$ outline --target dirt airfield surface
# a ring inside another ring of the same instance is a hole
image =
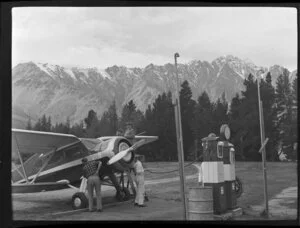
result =
[[[75,190],[69,189],[39,193],[21,194],[12,194],[13,218],[14,221],[70,221],[78,220],[99,221],[116,221],[167,220],[171,221],[176,220],[183,220],[183,211],[180,192],[180,184],[178,172],[169,172],[178,168],[178,163],[174,162],[159,162],[157,163],[146,163],[146,168],[152,172],[145,172],[146,186],[146,190],[150,200],[145,203],[148,207],[140,208],[133,206],[133,199],[123,202],[117,202],[115,199],[115,191],[114,187],[104,186],[102,188],[103,212],[87,212],[84,208],[83,210],[73,211],[71,205],[71,198]],[[282,213],[273,213],[273,208],[269,208],[271,215],[268,219],[283,220],[293,220],[297,218],[297,210],[298,200],[294,193],[297,192],[297,163],[268,163],[268,191],[269,201],[274,208]],[[244,192],[238,200],[238,206],[243,209],[244,214],[233,220],[266,220],[258,214],[263,209],[263,179],[261,166],[260,162],[245,163],[237,162],[236,167],[236,172],[242,181]],[[197,168],[187,163],[185,170],[187,188],[198,185],[198,173]],[[281,198],[287,203],[287,197],[290,203],[282,206],[279,201],[275,206],[275,199]]]
[[[108,190],[103,192],[103,212],[89,212],[85,210],[72,211],[69,197],[68,190],[60,190],[60,200],[56,199],[55,200],[51,199],[57,195],[48,194],[44,197],[40,195],[27,197],[25,201],[24,197],[13,200],[19,202],[15,204],[19,206],[18,210],[14,210],[14,220],[66,220],[70,221],[77,220],[137,220],[171,220],[175,218],[182,219],[181,203],[177,201],[159,199],[157,198],[151,198],[149,202],[146,203],[147,207],[142,208],[134,207],[132,203],[133,199],[125,202],[117,202],[114,198],[114,190],[112,191]]]

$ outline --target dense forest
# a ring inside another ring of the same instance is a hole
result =
[[[256,161],[261,160],[261,156],[258,152],[260,145],[260,131],[258,105],[257,81],[251,73],[244,81],[245,90],[238,94],[231,100],[230,104],[226,101],[224,92],[216,102],[212,102],[205,91],[196,100],[192,100],[192,92],[188,82],[184,81],[181,85],[180,92],[184,154],[184,159],[192,161],[202,153],[201,139],[211,133],[219,134],[220,126],[225,123],[229,125],[231,132],[230,142],[234,144],[236,153],[236,160],[245,161]],[[115,102],[113,102],[100,118],[94,110],[89,110],[85,119],[71,126],[68,116],[64,123],[51,124],[51,117],[44,114],[33,126],[29,118],[26,128],[30,130],[45,131],[72,134],[78,137],[98,137],[115,135],[118,129],[124,129],[125,123],[129,121],[133,122],[137,133],[159,136],[158,140],[139,149],[138,153],[146,156],[147,161],[177,161],[177,154],[174,106],[174,94],[167,92],[159,95],[153,104],[149,106],[144,113],[137,109],[133,101],[129,101],[123,108],[120,116],[118,116]],[[272,79],[270,73],[260,81],[260,87],[264,118],[265,137],[269,139],[266,149],[267,161],[278,161],[280,153],[286,154],[288,159],[297,160],[297,76],[290,83],[287,69],[277,78],[275,89],[272,85]]]

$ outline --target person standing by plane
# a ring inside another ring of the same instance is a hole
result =
[[[124,134],[122,129],[118,129],[116,133],[116,136],[123,136]]]
[[[134,142],[135,135],[136,133],[134,127],[133,129],[133,124],[131,122],[127,122],[126,125],[126,129],[124,135],[124,137],[128,139],[132,145]]]
[[[134,172],[136,177],[136,181],[137,189],[135,201],[134,206],[144,207],[147,205],[144,205],[144,196],[145,192],[144,179],[144,169],[141,162],[138,157],[135,157]]]
[[[88,199],[89,203],[89,212],[95,211],[93,209],[93,193],[95,188],[96,193],[97,203],[97,210],[98,212],[102,212],[102,206],[101,189],[101,185],[100,178],[98,174],[101,167],[102,163],[100,160],[97,164],[97,162],[93,160],[88,162],[88,158],[84,158],[82,159],[83,169],[83,175],[87,180]]]

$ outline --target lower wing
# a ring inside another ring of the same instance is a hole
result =
[[[62,181],[58,182],[43,182],[32,184],[12,184],[12,193],[31,193],[40,192],[57,190],[67,188],[69,183],[67,182],[69,181]]]

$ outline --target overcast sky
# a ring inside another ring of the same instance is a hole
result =
[[[121,65],[129,67],[144,67],[151,63],[158,65],[174,62],[174,53],[177,52],[181,55],[177,62],[186,63],[194,59],[201,61],[205,60],[210,62],[221,56],[230,54],[243,59],[251,59],[255,65],[268,67],[277,63],[294,71],[297,67],[297,12],[295,8],[258,7],[213,7],[88,7],[24,7],[22,8],[13,8],[12,60],[13,66],[21,62],[31,61],[70,66],[95,67],[104,68],[115,65]]]

